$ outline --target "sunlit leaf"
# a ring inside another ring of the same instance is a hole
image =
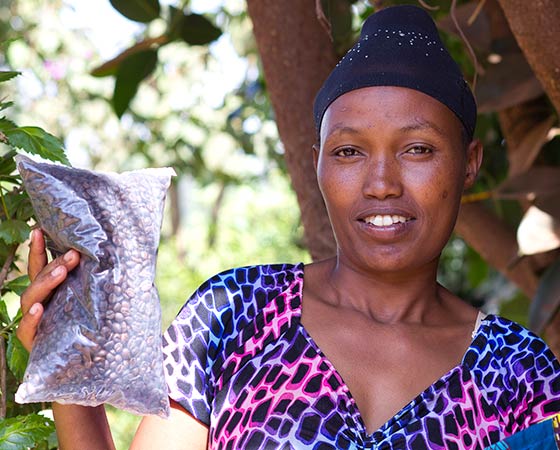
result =
[[[187,43],[191,45],[205,45],[217,39],[222,33],[220,29],[218,28],[202,15],[194,14],[184,15],[180,25],[179,33],[182,39]]]
[[[10,318],[8,313],[7,306],[4,300],[0,299],[0,324],[6,325],[10,322]]]
[[[38,127],[24,127],[2,128],[0,122],[0,129],[8,139],[11,146],[22,149],[29,153],[35,154],[47,159],[54,161],[58,161],[68,165],[70,164],[65,154],[63,144],[59,139]]]
[[[24,242],[28,237],[31,229],[27,223],[23,221],[19,220],[15,220],[11,219],[0,222],[0,240],[2,240],[7,244],[11,244]]]
[[[543,94],[543,89],[526,60],[522,53],[506,53],[500,55],[501,59],[500,63],[490,65],[485,69],[485,73],[478,80],[475,91],[479,113],[498,111],[524,102],[535,98]]]
[[[13,78],[21,74],[21,72],[15,71],[0,71],[0,82],[4,82]]]
[[[35,448],[37,444],[47,440],[54,430],[54,423],[49,419],[38,414],[30,414],[23,416],[19,416],[6,419],[0,420],[0,448],[3,450],[26,450],[30,448]]]
[[[119,67],[116,78],[113,99],[113,108],[118,117],[121,117],[123,113],[127,110],[130,103],[134,97],[138,89],[140,82],[152,73],[156,66],[157,62],[157,50],[145,50],[134,54],[125,59]]]
[[[4,288],[9,290],[15,292],[18,296],[22,294],[24,290],[28,287],[30,281],[28,275],[23,275],[12,280],[5,284]]]
[[[560,167],[548,166],[536,166],[523,173],[507,179],[494,190],[494,195],[496,198],[533,200],[541,196],[547,196],[560,193]]]
[[[560,247],[560,222],[556,221],[553,217],[535,206],[531,206],[526,212],[521,221],[517,230],[517,240],[519,248],[519,254],[524,255],[530,255],[549,251]]]
[[[529,310],[529,328],[536,333],[541,333],[550,320],[554,315],[560,305],[560,258],[556,262],[549,266],[541,278],[535,295],[531,303]]]
[[[22,380],[27,366],[29,355],[28,351],[24,348],[22,344],[16,336],[15,333],[11,333],[9,337],[6,354],[6,358],[9,369],[18,380]]]
[[[120,64],[122,60],[117,57],[104,63],[92,70],[91,70],[90,74],[95,77],[101,78],[102,77],[114,76],[117,72]]]
[[[160,5],[158,0],[110,0],[111,5],[124,16],[131,20],[146,23],[152,21],[160,16]]]

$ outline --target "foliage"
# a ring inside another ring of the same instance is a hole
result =
[[[181,8],[170,6],[167,11],[166,30],[157,37],[142,40],[92,71],[93,76],[115,76],[115,84],[112,103],[115,112],[120,118],[128,108],[131,100],[135,95],[141,82],[149,76],[154,70],[158,61],[157,50],[163,46],[177,40],[181,40],[190,45],[206,45],[216,40],[223,33],[211,21],[202,15],[186,12]],[[151,22],[159,18],[162,10],[158,0],[144,0],[140,1],[120,0],[112,0],[111,4],[122,14],[129,19],[145,23]]]
[[[21,178],[15,172],[16,165],[14,158],[17,152],[22,150],[50,160],[68,163],[61,142],[55,137],[38,127],[21,127],[5,117],[0,117],[0,124],[0,203],[0,252],[2,263],[0,274],[0,363],[0,449],[15,450],[31,448],[50,448],[49,441],[55,429],[52,421],[38,414],[40,406],[21,406],[14,403],[13,399],[14,393],[23,377],[28,357],[27,352],[15,335],[15,330],[21,318],[20,312],[11,317],[6,304],[6,296],[12,293],[20,295],[29,282],[26,276],[14,276],[19,273],[16,263],[18,249],[27,240],[30,230],[30,224],[33,220],[31,204],[22,186]],[[0,73],[0,82],[5,82],[18,75],[18,72],[4,71]],[[12,106],[12,102],[1,101],[0,111]]]

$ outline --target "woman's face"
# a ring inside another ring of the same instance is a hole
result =
[[[448,108],[433,98],[415,90],[397,87],[369,87],[346,93],[331,103],[324,116],[320,132],[321,146],[314,150],[319,186],[324,198],[337,243],[340,261],[360,271],[394,272],[419,269],[428,265],[433,268],[453,229],[464,188],[472,185],[477,173],[481,156],[480,143],[472,142],[467,150],[462,138],[460,122]]]

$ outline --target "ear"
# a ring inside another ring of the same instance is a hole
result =
[[[473,186],[477,178],[482,161],[483,153],[483,147],[481,141],[475,138],[469,145],[467,149],[467,157],[465,179],[464,188],[465,190]]]
[[[320,148],[319,144],[315,144],[312,146],[313,152],[313,160],[314,164],[315,172],[317,172],[318,163]]]

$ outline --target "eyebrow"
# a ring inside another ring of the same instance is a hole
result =
[[[416,118],[414,124],[406,125],[400,128],[400,131],[406,132],[430,129],[435,131],[441,136],[446,136],[443,130],[438,126],[432,122],[424,119]]]
[[[351,127],[347,125],[343,122],[339,122],[329,129],[329,133],[328,134],[329,136],[335,133],[341,134],[343,133],[354,134],[358,134],[359,130],[355,128]]]

